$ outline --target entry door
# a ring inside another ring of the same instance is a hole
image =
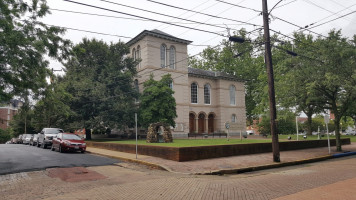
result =
[[[205,116],[204,114],[200,114],[198,120],[198,133],[204,133],[205,131]]]
[[[208,133],[213,133],[214,131],[214,115],[212,114],[210,114],[208,118]]]
[[[189,131],[190,133],[194,133],[196,129],[195,128],[195,115],[191,113],[189,115]]]

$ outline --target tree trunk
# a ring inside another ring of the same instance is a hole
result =
[[[335,121],[334,119],[335,126],[335,130],[336,146],[336,151],[340,151],[338,152],[342,151],[341,141],[340,130],[340,120],[339,116],[336,116],[335,114]]]
[[[91,129],[90,129],[86,127],[85,129],[86,139],[87,140],[91,140]]]
[[[312,114],[314,113],[310,112],[305,113],[307,114],[307,135],[312,135]]]

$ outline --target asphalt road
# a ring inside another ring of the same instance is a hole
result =
[[[116,163],[123,162],[116,159],[113,159],[101,156],[94,155],[87,153],[61,153],[52,151],[49,149],[44,149],[32,146],[19,144],[0,144],[0,175],[14,173],[30,171],[39,170],[48,168],[59,167],[73,167],[82,166],[86,167],[91,166],[95,166],[110,165]]]

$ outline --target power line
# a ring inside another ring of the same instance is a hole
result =
[[[121,38],[132,39],[133,37],[124,36],[112,34],[100,32],[93,31],[80,29],[67,27],[55,25],[46,24],[44,23],[45,25],[53,27],[63,28],[65,29],[78,31],[83,32],[91,33],[101,35],[103,35],[117,37]],[[189,44],[187,45],[196,46],[209,46],[211,45],[198,44],[200,45],[193,44]],[[152,42],[159,43],[159,42],[148,40],[144,40],[147,41]],[[178,44],[180,43],[176,43],[174,42],[171,44]]]
[[[325,38],[327,37],[323,35],[316,32],[310,30],[306,28],[300,26],[288,21],[275,16],[272,16],[275,18],[281,21],[289,24],[299,28],[299,30],[303,29],[310,32],[311,33],[313,33],[322,37],[326,37]]]
[[[152,20],[147,20],[134,18],[122,17],[110,15],[105,15],[101,14],[91,13],[84,12],[74,11],[59,9],[50,8],[49,10],[56,11],[71,13],[87,15],[97,16],[102,17],[113,18],[129,20],[142,21],[150,21]],[[178,22],[170,21],[171,23],[182,24],[196,24],[198,23],[190,22]],[[240,24],[226,24],[229,25],[242,25]],[[224,24],[212,24],[215,25],[226,25]]]
[[[303,0],[306,2],[319,8],[330,13],[338,15],[336,14],[338,13],[336,13],[325,8],[320,6],[321,5],[316,4],[309,0]],[[348,21],[350,21],[349,18]]]
[[[135,17],[152,21],[162,23],[171,25],[183,28],[194,30],[207,33],[213,34],[225,37],[224,35],[216,33],[216,32],[209,31],[195,28],[193,28],[181,25],[171,23],[146,17],[138,16],[140,15],[135,15],[127,13],[114,10],[100,7],[88,4],[86,4],[70,0],[62,0],[68,2],[85,6],[94,8],[111,12],[113,12],[121,14],[130,16]]]
[[[198,5],[191,9],[194,9],[199,7],[205,4],[210,1],[212,0],[208,0]],[[181,14],[180,13],[179,17],[183,16],[185,14],[189,12],[186,12]],[[163,30],[169,27],[171,25],[165,25],[167,26],[161,29],[162,30]],[[193,15],[191,15],[185,18],[189,18],[195,15],[194,13]],[[159,25],[156,29],[157,29],[163,25]],[[202,10],[208,9],[206,8]],[[200,11],[202,11],[201,9]]]
[[[147,0],[147,1],[158,4],[163,5],[165,6],[174,8],[187,11],[192,12],[199,14],[204,15],[211,17],[222,19],[233,21],[249,25],[258,26],[260,25],[258,25],[246,22],[233,19],[222,17],[220,17],[218,16],[205,13],[192,10],[180,7],[167,4],[159,2],[152,0]]]
[[[217,16],[231,9],[233,7],[229,7],[231,8],[226,9],[221,12],[220,12],[216,15],[214,16]],[[187,30],[182,33],[178,35],[180,36],[190,31],[188,30]],[[212,19],[214,18],[212,17],[210,17],[210,18],[204,21],[205,22],[207,22],[211,20]],[[196,27],[195,25],[195,28],[199,26],[198,24]],[[215,3],[218,4],[218,3],[219,2]]]
[[[356,11],[353,11],[351,12],[341,16],[328,21],[314,26],[308,28],[310,29],[318,27],[327,23],[329,23],[336,20],[352,14],[355,13],[356,13]]]
[[[210,26],[216,27],[219,28],[226,28],[221,26],[211,24],[203,23],[205,22],[200,22],[183,18],[178,17],[166,14],[161,13],[148,10],[135,7],[118,3],[106,0],[98,0],[104,2],[121,6],[142,11],[151,13],[167,17],[169,17],[186,21],[193,22],[199,24]]]
[[[339,11],[334,14],[332,14],[317,21],[303,27],[307,28],[316,24],[317,23],[321,22],[319,21],[323,21],[323,20],[331,17],[334,16],[334,15],[349,9],[350,8],[356,5],[356,4],[354,4],[350,6],[349,7]]]
[[[263,11],[259,10],[258,10],[250,8],[236,4],[235,4],[228,2],[220,0],[216,0],[216,1],[230,5],[241,8],[253,11],[260,13]]]

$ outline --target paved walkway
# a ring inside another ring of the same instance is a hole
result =
[[[272,153],[267,153],[239,156],[235,156],[219,158],[200,160],[195,161],[179,162],[150,156],[138,155],[137,160],[135,154],[121,152],[89,147],[86,149],[92,153],[98,154],[140,163],[154,167],[165,169],[168,171],[173,172],[191,174],[207,174],[217,172],[230,173],[240,169],[245,169],[247,168],[252,169],[261,168],[259,169],[271,168],[290,163],[292,165],[320,159],[330,158],[328,152],[328,148],[314,148],[301,150],[285,151],[280,152],[281,163],[274,163],[273,161]],[[342,145],[343,152],[351,151],[356,153],[356,144],[349,145]],[[341,153],[336,151],[335,147],[331,147],[331,155]]]

